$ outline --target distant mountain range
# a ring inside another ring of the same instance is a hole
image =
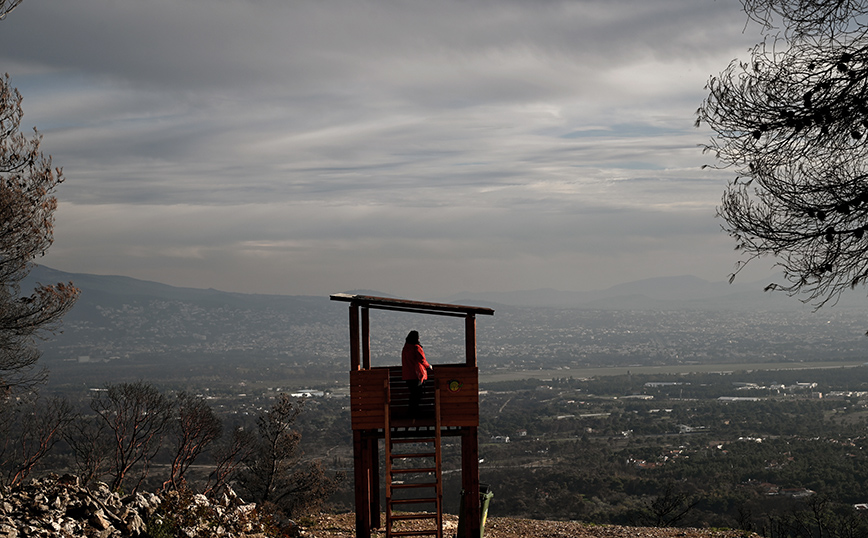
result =
[[[527,367],[582,356],[607,364],[629,357],[645,361],[644,351],[636,358],[636,342],[623,336],[632,332],[625,327],[642,328],[650,350],[666,349],[665,356],[729,357],[730,341],[748,339],[751,354],[761,347],[773,354],[782,353],[781,337],[791,346],[829,354],[851,353],[862,343],[868,300],[854,293],[836,307],[812,316],[808,307],[782,293],[763,293],[766,282],[739,284],[712,283],[690,276],[640,280],[597,291],[571,292],[549,289],[495,293],[461,293],[446,297],[408,297],[413,299],[493,307],[498,315],[484,321],[480,344],[505,360],[516,360]],[[68,273],[41,266],[34,269],[22,287],[71,281],[82,290],[79,300],[63,320],[61,331],[40,344],[46,364],[109,362],[147,364],[170,360],[173,367],[196,361],[233,368],[238,364],[268,368],[271,363],[318,369],[321,375],[347,362],[347,304],[331,301],[329,297],[231,293],[211,289],[183,288],[126,277]],[[392,350],[399,349],[407,329],[421,323],[410,314],[379,312],[371,319],[375,326],[374,353],[377,360],[392,360]],[[452,318],[432,319],[425,318],[426,342],[443,356],[460,355],[464,340],[455,336]],[[386,296],[385,292],[372,290],[334,290],[345,293]],[[825,320],[832,314],[845,314],[830,327]],[[745,328],[761,323],[760,336]],[[664,318],[666,322],[648,327],[649,319]]]
[[[744,283],[710,282],[691,275],[651,278],[616,285],[606,289],[589,291],[567,291],[550,288],[502,292],[461,292],[445,297],[408,297],[408,299],[426,300],[461,304],[594,309],[669,310],[693,309],[702,310],[803,310],[811,307],[781,292],[762,292],[769,280]],[[185,288],[120,276],[109,276],[63,272],[43,266],[36,266],[25,282],[25,288],[38,282],[50,283],[71,281],[84,292],[75,310],[81,315],[100,304],[121,302],[132,299],[167,300],[187,302],[205,307],[224,306],[235,308],[267,308],[283,310],[310,309],[318,310],[326,304],[327,296],[300,296],[234,293],[211,289]],[[868,301],[863,290],[856,290],[842,297],[836,308],[868,308]],[[394,296],[386,292],[370,290],[352,290],[346,292],[369,295]]]
[[[684,310],[809,310],[813,307],[781,292],[763,292],[771,280],[765,280],[745,283],[711,282],[689,275],[651,278],[616,285],[602,290],[586,291],[566,291],[549,288],[506,292],[461,292],[446,298],[446,302],[464,302],[533,307],[546,307],[615,310]],[[862,291],[853,291],[843,297],[836,306],[840,308],[868,308],[868,299]]]
[[[160,283],[121,276],[63,272],[43,266],[35,266],[22,285],[22,290],[30,289],[38,283],[49,284],[72,281],[82,292],[79,299],[67,318],[90,320],[91,318],[100,319],[105,316],[98,310],[109,308],[120,308],[123,304],[157,301],[172,301],[191,304],[204,308],[226,307],[236,309],[268,309],[291,312],[318,310],[319,315],[324,314],[322,307],[326,298],[313,296],[298,296],[237,293],[208,289],[176,287]]]

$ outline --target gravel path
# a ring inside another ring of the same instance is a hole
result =
[[[604,525],[592,525],[575,522],[561,522],[498,517],[488,519],[484,533],[485,538],[523,538],[527,537],[542,538],[746,538],[750,537],[759,538],[757,534],[740,531],[727,531],[702,529],[627,527]],[[352,512],[342,514],[323,514],[317,517],[315,522],[302,530],[304,538],[347,538],[355,536],[355,517]],[[457,530],[457,516],[444,515],[444,538],[452,538]],[[379,538],[385,537],[385,531],[381,529],[372,533],[372,537]]]

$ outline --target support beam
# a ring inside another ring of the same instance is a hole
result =
[[[366,305],[361,308],[361,336],[362,358],[362,369],[371,369],[371,345],[370,334],[369,309]]]
[[[479,491],[478,442],[478,428],[474,427],[463,428],[461,439],[462,461],[462,488],[464,492],[464,500],[465,510],[463,514],[464,520],[464,535],[457,538],[481,538],[480,520],[481,516]]]
[[[359,307],[356,303],[351,303],[349,309],[350,350],[351,362],[351,371],[358,370],[360,369],[360,352],[359,329]]]
[[[468,367],[477,368],[476,319],[475,314],[468,314],[465,319],[465,336],[466,358],[466,363]]]
[[[371,474],[369,453],[371,444],[364,438],[360,430],[353,430],[355,503],[357,508],[356,513],[356,538],[371,538],[371,512],[363,508],[371,505],[371,485],[370,480]]]
[[[380,491],[379,468],[379,439],[375,436],[371,436],[369,440],[370,444],[369,448],[370,462],[370,478],[369,485],[370,513],[369,528],[375,529],[381,527],[380,511]]]

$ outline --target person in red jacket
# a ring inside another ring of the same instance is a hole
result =
[[[414,330],[408,333],[402,352],[402,378],[407,385],[410,395],[410,400],[409,404],[411,418],[417,415],[422,393],[422,387],[428,376],[428,371],[433,368],[426,360],[423,349],[419,341],[419,335],[418,331]]]

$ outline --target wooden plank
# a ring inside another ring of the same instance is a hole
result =
[[[467,391],[461,390],[463,391],[446,394],[444,393],[442,397],[442,402],[445,404],[459,403],[466,404],[478,404],[478,394],[475,392]]]
[[[471,417],[461,416],[463,417],[444,417],[444,420],[441,421],[444,427],[454,427],[465,428],[476,427],[478,424],[478,419]]]
[[[445,426],[478,426],[479,418],[478,414],[463,413],[457,412],[442,412],[442,421]]]
[[[478,408],[464,405],[460,404],[455,405],[445,404],[441,404],[441,412],[446,414],[459,413],[464,413],[478,415]]]
[[[362,420],[358,420],[352,423],[352,427],[353,431],[361,431],[376,430],[382,428],[383,420],[376,420],[368,421]]]
[[[386,396],[359,390],[357,395],[351,395],[351,403],[359,405],[370,405],[379,404],[381,405],[385,403],[385,397]]]
[[[354,419],[357,418],[361,419],[368,418],[377,417],[382,418],[383,414],[382,410],[369,409],[371,410],[360,410],[356,411]]]
[[[384,415],[383,410],[376,410],[373,409],[369,410],[361,410],[356,413],[356,416],[360,418],[379,417],[383,417]]]
[[[494,310],[490,308],[443,303],[435,303],[392,298],[338,293],[330,296],[330,300],[346,301],[372,308],[379,308],[388,307],[395,310],[445,315],[445,313],[467,313],[489,315],[494,315]]]
[[[477,414],[469,414],[463,413],[447,414],[442,417],[441,422],[443,427],[456,428],[478,427],[479,422],[479,418]],[[379,430],[383,428],[385,418],[381,415],[379,416],[367,416],[355,418],[352,422],[352,427],[354,431]],[[460,433],[456,432],[448,435],[457,435]]]
[[[366,379],[357,383],[350,383],[350,391],[357,393],[354,395],[371,394],[379,393],[383,388],[383,378],[379,379]],[[360,370],[360,372],[370,372],[370,370]],[[380,396],[378,397],[381,399],[384,397]]]

